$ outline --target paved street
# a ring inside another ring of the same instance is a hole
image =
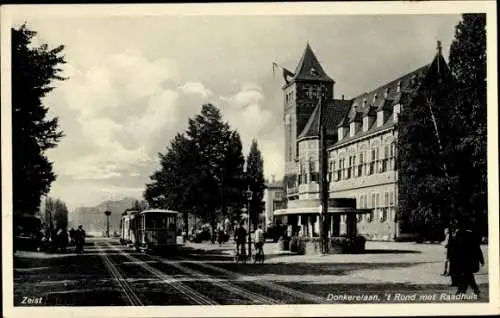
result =
[[[136,252],[111,239],[94,238],[89,240],[84,255],[73,254],[71,250],[65,254],[51,254],[31,252],[16,252],[14,259],[14,297],[16,306],[33,305],[55,306],[167,305],[287,304],[343,303],[360,302],[443,302],[458,301],[450,298],[455,293],[455,287],[449,287],[449,278],[441,276],[444,252],[443,246],[408,243],[367,242],[367,253],[358,255],[293,255],[277,251],[277,245],[270,243],[265,246],[266,264],[235,264],[231,255],[235,244],[229,243],[221,245],[207,243],[197,244],[187,243],[177,255],[152,255]],[[459,301],[488,301],[488,270],[487,265],[475,276],[482,292],[479,299],[463,299]],[[487,264],[487,246],[482,246]],[[415,298],[404,301],[402,296]],[[467,297],[473,298],[470,290]]]

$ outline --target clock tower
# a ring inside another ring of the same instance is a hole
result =
[[[297,166],[296,161],[298,157],[297,141],[297,137],[302,131],[318,102],[321,93],[324,100],[333,100],[333,92],[334,80],[326,74],[308,43],[294,73],[289,74],[291,78],[285,82],[287,82],[282,88],[284,96],[284,115],[285,137],[285,178],[287,187],[296,187]]]

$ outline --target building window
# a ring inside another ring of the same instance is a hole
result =
[[[371,159],[369,169],[369,173],[367,174],[371,175],[374,174],[375,170],[375,164],[376,150],[374,149],[372,149],[371,154]]]
[[[380,213],[380,217],[379,221],[381,222],[385,222],[387,220],[388,212],[388,208],[385,208],[385,207],[381,209]]]
[[[311,182],[318,182],[319,178],[319,174],[316,172],[312,172],[311,175]]]
[[[390,207],[394,206],[394,193],[392,192],[390,192],[389,199],[389,205]]]
[[[353,158],[352,156],[349,156],[349,161],[347,169],[347,174],[346,179],[350,179],[352,174]]]
[[[282,198],[282,193],[278,191],[279,192],[275,192],[275,199],[277,200],[281,200]]]
[[[389,152],[389,146],[385,146],[384,149],[384,156],[382,160],[381,171],[382,173],[387,171],[388,170]]]
[[[364,163],[363,153],[360,153],[359,156],[359,163],[357,167],[358,170],[357,175],[359,177],[363,175],[362,172],[362,170]]]
[[[392,170],[396,170],[395,159],[395,144],[393,141],[389,147],[389,156],[390,160],[389,161],[389,165]]]

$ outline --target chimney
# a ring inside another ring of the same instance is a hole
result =
[[[275,174],[271,175],[272,182],[274,185],[275,181],[275,175],[273,175]]]
[[[344,100],[344,96],[343,93],[341,98],[343,99],[341,100]]]

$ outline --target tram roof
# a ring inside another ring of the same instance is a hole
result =
[[[149,210],[145,210],[139,213],[142,215],[142,214],[153,213],[157,213],[174,214],[178,214],[179,212],[177,211],[165,209],[147,209]]]

